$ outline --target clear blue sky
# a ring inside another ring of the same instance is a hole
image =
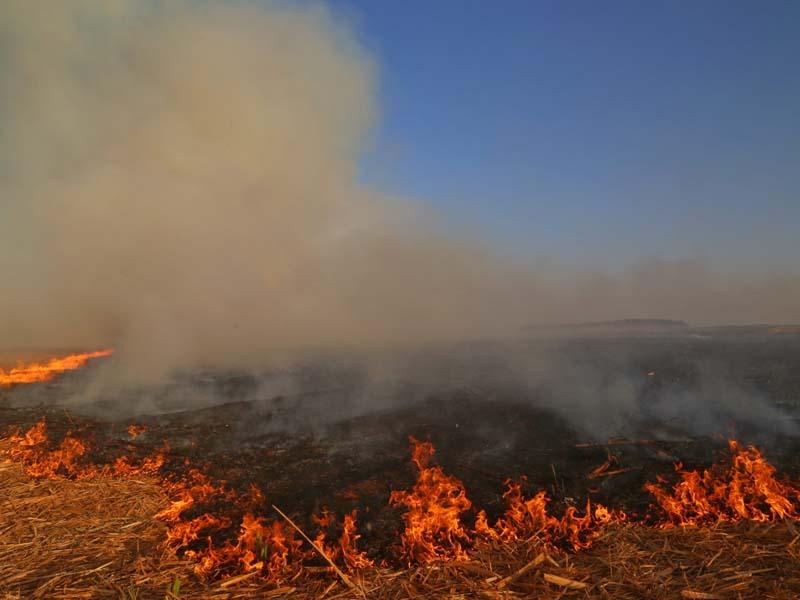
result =
[[[582,263],[619,264],[645,256],[701,256],[713,263],[780,268],[796,265],[800,254],[800,1],[652,1],[416,0],[330,0],[333,9],[351,18],[362,41],[374,54],[380,70],[381,120],[371,153],[364,159],[363,178],[393,192],[428,202],[480,236],[518,253]]]

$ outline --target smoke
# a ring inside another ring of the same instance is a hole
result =
[[[247,368],[326,348],[447,340],[516,334],[527,324],[640,316],[659,316],[706,320],[797,320],[798,278],[728,278],[710,272],[701,262],[652,260],[620,273],[581,273],[521,265],[453,232],[427,211],[360,184],[357,169],[376,118],[376,68],[346,24],[321,5],[243,2],[92,0],[53,3],[7,0],[0,9],[0,264],[5,285],[0,301],[0,328],[3,347],[117,347],[114,377],[137,382],[157,379],[172,370],[206,365]]]
[[[468,335],[509,322],[500,310],[493,315],[484,310],[492,300],[509,299],[513,268],[503,265],[475,246],[434,233],[429,219],[358,184],[356,169],[375,115],[373,66],[343,26],[321,6],[289,7],[279,4],[180,2],[164,4],[96,1],[45,5],[13,1],[2,8],[7,80],[16,85],[4,90],[2,107],[4,192],[2,253],[15,289],[3,298],[5,344],[77,346],[116,345],[127,368],[142,376],[180,366],[257,364],[267,356],[316,347]]]
[[[799,430],[786,406],[780,406],[780,394],[793,386],[787,379],[770,392],[755,385],[752,379],[763,378],[769,380],[777,378],[782,362],[798,363],[797,341],[782,344],[762,337],[756,341],[739,336],[702,338],[677,336],[673,337],[612,338],[602,337],[554,341],[543,346],[506,352],[503,379],[523,389],[526,401],[559,415],[585,437],[605,440],[611,437],[681,439],[687,436],[726,434],[735,437],[742,434],[769,440],[777,434],[796,436]]]

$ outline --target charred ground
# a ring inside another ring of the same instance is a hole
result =
[[[163,412],[135,415],[143,391],[121,398],[102,397],[91,403],[74,403],[75,391],[90,373],[67,374],[60,382],[42,384],[35,394],[5,391],[0,409],[4,425],[26,428],[45,416],[54,441],[72,430],[92,439],[93,459],[105,463],[122,454],[146,455],[166,440],[169,445],[168,469],[179,475],[190,466],[202,466],[209,475],[242,493],[255,483],[271,502],[305,518],[325,507],[342,514],[358,507],[365,546],[373,557],[389,556],[401,526],[399,513],[388,504],[390,491],[413,486],[415,474],[408,460],[408,436],[434,442],[437,463],[464,482],[473,503],[495,517],[503,511],[504,480],[525,476],[530,490],[546,489],[556,508],[583,504],[587,497],[635,515],[645,516],[652,501],[642,484],[670,471],[676,461],[688,468],[705,468],[725,446],[728,436],[759,445],[783,475],[800,478],[800,438],[796,434],[800,409],[800,338],[739,335],[716,339],[693,336],[588,339],[479,345],[407,354],[388,380],[378,380],[352,364],[298,369],[288,373],[196,373],[152,394]],[[265,381],[292,380],[287,393],[264,396]],[[125,429],[131,422],[147,426],[147,432],[133,441]],[[191,403],[193,389],[202,400],[200,408],[183,408],[179,402]],[[614,396],[622,380],[627,401],[619,403]],[[69,405],[62,404],[64,388],[71,389]],[[529,370],[528,365],[542,365],[546,356],[546,368]],[[598,404],[583,411],[593,397]]]

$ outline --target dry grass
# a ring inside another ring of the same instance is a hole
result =
[[[84,598],[120,595],[114,587],[128,584],[136,569],[137,561],[155,547],[163,534],[163,527],[152,519],[152,515],[167,502],[156,482],[144,480],[116,480],[108,479],[79,482],[47,480],[34,480],[26,476],[17,464],[0,464],[0,592],[13,593],[22,598]]]
[[[524,544],[483,546],[473,551],[469,562],[439,564],[405,570],[375,569],[351,576],[364,595],[352,591],[326,567],[303,567],[278,587],[250,574],[206,584],[193,577],[190,562],[160,555],[158,548],[165,527],[152,517],[168,503],[157,481],[148,479],[72,481],[31,480],[17,464],[0,464],[0,598],[109,598],[142,599],[170,597],[164,591],[177,577],[182,581],[180,598],[324,598],[329,600],[358,597],[399,600],[431,598],[468,599],[536,598],[691,599],[763,598],[786,599],[800,597],[800,536],[792,524],[741,525],[702,529],[656,530],[639,526],[611,528],[591,550],[575,555],[550,554],[536,539]]]

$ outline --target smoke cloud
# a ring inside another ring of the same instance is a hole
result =
[[[321,5],[241,2],[94,0],[52,3],[9,0],[0,9],[0,262],[4,283],[0,303],[2,347],[116,347],[118,374],[135,381],[157,378],[175,368],[253,366],[308,350],[515,334],[527,324],[643,316],[661,316],[705,321],[799,320],[800,280],[796,277],[727,277],[709,272],[702,262],[650,260],[622,273],[585,273],[533,267],[505,258],[441,225],[437,216],[359,183],[357,168],[376,118],[376,67],[346,24]]]
[[[373,66],[344,27],[320,6],[297,8],[276,4],[181,2],[161,4],[99,1],[47,5],[19,1],[4,5],[3,33],[6,79],[15,83],[2,94],[4,266],[14,289],[3,297],[5,344],[77,346],[116,345],[123,360],[137,373],[198,364],[239,365],[264,360],[265,354],[331,345],[475,334],[495,319],[483,311],[490,301],[508,298],[511,271],[474,246],[434,234],[428,219],[357,184],[356,167],[375,114]]]

